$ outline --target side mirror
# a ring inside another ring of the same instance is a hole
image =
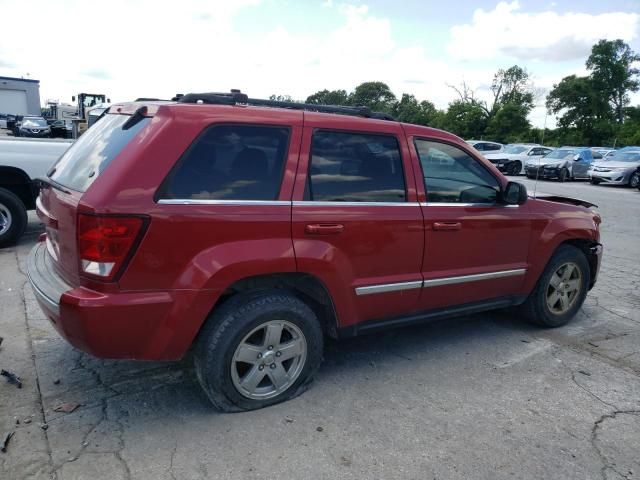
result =
[[[509,181],[502,193],[502,200],[504,204],[511,205],[522,205],[527,201],[528,197],[526,187],[525,185],[517,182],[513,182]]]
[[[72,96],[72,101],[75,102],[76,101],[76,97],[74,96]]]

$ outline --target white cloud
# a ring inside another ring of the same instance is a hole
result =
[[[64,4],[42,0],[23,2],[0,0],[0,30],[11,42],[0,42],[0,75],[19,76],[29,73],[41,81],[41,100],[53,98],[68,102],[79,92],[103,92],[114,101],[125,101],[140,97],[168,98],[176,93],[215,91],[239,88],[253,97],[266,97],[272,94],[286,94],[300,100],[321,89],[352,89],[361,82],[376,80],[386,82],[398,97],[403,93],[413,93],[419,100],[428,99],[443,109],[456,95],[446,84],[459,85],[464,79],[481,97],[488,96],[487,86],[498,68],[511,66],[492,61],[468,63],[439,54],[440,59],[428,54],[421,42],[431,42],[429,36],[401,45],[394,35],[392,22],[364,4],[353,5],[330,2],[333,8],[323,8],[319,2],[308,12],[331,16],[330,27],[303,34],[289,26],[285,11],[276,21],[265,19],[258,34],[238,22],[261,0],[182,0],[179,7],[170,2],[112,0],[99,6],[87,1],[69,0]],[[575,66],[552,76],[534,77],[535,85],[549,89],[565,75],[578,72]],[[534,112],[534,121],[542,125],[545,110],[541,107]],[[67,51],[57,51],[48,44],[60,38]],[[481,35],[464,47],[471,50],[482,41]],[[513,4],[501,4],[512,14],[516,14]],[[27,19],[30,33],[25,35]]]
[[[570,12],[562,14],[551,11],[532,13],[522,12],[518,0],[510,2],[500,1],[492,11],[477,9],[474,13],[471,23],[453,26],[451,30],[451,41],[447,48],[451,55],[459,59],[486,59],[507,56],[522,60],[562,61],[586,58],[590,52],[591,46],[602,38],[610,40],[620,38],[628,42],[636,37],[640,23],[640,14],[636,13],[614,12],[598,14],[574,13]]]

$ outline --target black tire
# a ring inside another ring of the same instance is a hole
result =
[[[569,174],[568,170],[566,168],[562,168],[559,173],[558,176],[558,180],[562,183],[568,180]]]
[[[509,175],[514,176],[519,174],[521,170],[522,166],[522,164],[518,161],[514,161],[509,164],[507,168],[507,175]]]
[[[526,174],[526,177],[529,179],[533,179],[536,177],[532,176],[534,175]]]
[[[14,194],[8,190],[0,188],[0,216],[3,216],[0,219],[0,248],[9,246],[15,244],[24,232],[27,224],[27,212],[25,207],[21,200]]]
[[[640,174],[636,172],[634,172],[631,176],[629,182],[629,186],[632,188],[640,188]]]
[[[590,183],[593,185],[598,185],[602,182],[600,180],[592,179],[591,178]]]
[[[534,289],[521,307],[521,311],[529,321],[541,326],[554,328],[565,325],[573,318],[584,302],[590,281],[590,270],[586,255],[579,249],[570,245],[562,245],[556,251],[547,264]],[[568,262],[575,264],[579,268],[581,275],[580,289],[570,308],[563,314],[553,313],[549,308],[547,302],[547,294],[552,277],[558,269]]]
[[[270,290],[268,291],[243,293],[231,298],[211,314],[199,335],[195,351],[195,368],[200,384],[210,400],[217,409],[224,412],[234,412],[259,409],[291,399],[304,392],[312,380],[322,361],[323,345],[323,333],[319,322],[313,311],[301,300],[285,291]],[[264,323],[275,319],[284,320],[293,324],[302,331],[307,346],[306,357],[299,376],[293,383],[277,396],[267,399],[255,399],[244,396],[234,385],[231,372],[233,356],[237,348],[247,335]]]

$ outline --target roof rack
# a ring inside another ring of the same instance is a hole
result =
[[[205,93],[190,93],[175,97],[178,103],[194,103],[203,104],[234,105],[238,104],[282,108],[311,111],[326,113],[332,113],[377,119],[395,121],[395,118],[389,114],[382,112],[373,112],[370,108],[362,106],[350,106],[328,105],[313,104],[250,98],[239,90],[234,89],[229,93],[221,93],[217,92]]]

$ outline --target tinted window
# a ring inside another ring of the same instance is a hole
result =
[[[192,144],[175,166],[164,186],[160,198],[179,199],[224,200],[274,200],[278,197],[289,140],[289,128],[243,125],[219,125],[210,127]]]
[[[317,201],[380,202],[405,202],[405,186],[400,151],[395,137],[383,135],[317,131],[313,136],[307,188],[305,198]]]
[[[485,150],[489,151],[493,151],[500,150],[501,147],[502,146],[498,144],[488,143],[487,142]]]
[[[49,174],[50,178],[60,184],[73,190],[84,192],[107,167],[111,161],[115,158],[129,141],[149,122],[151,118],[144,118],[126,130],[121,129],[123,125],[131,117],[127,115],[116,115],[108,114],[101,122],[90,128],[71,146],[54,166]]]
[[[423,140],[416,140],[415,144],[419,155],[424,177],[426,193],[428,202],[464,203],[492,203],[496,201],[499,190],[499,185],[496,179],[477,161],[459,148],[445,144]]]

